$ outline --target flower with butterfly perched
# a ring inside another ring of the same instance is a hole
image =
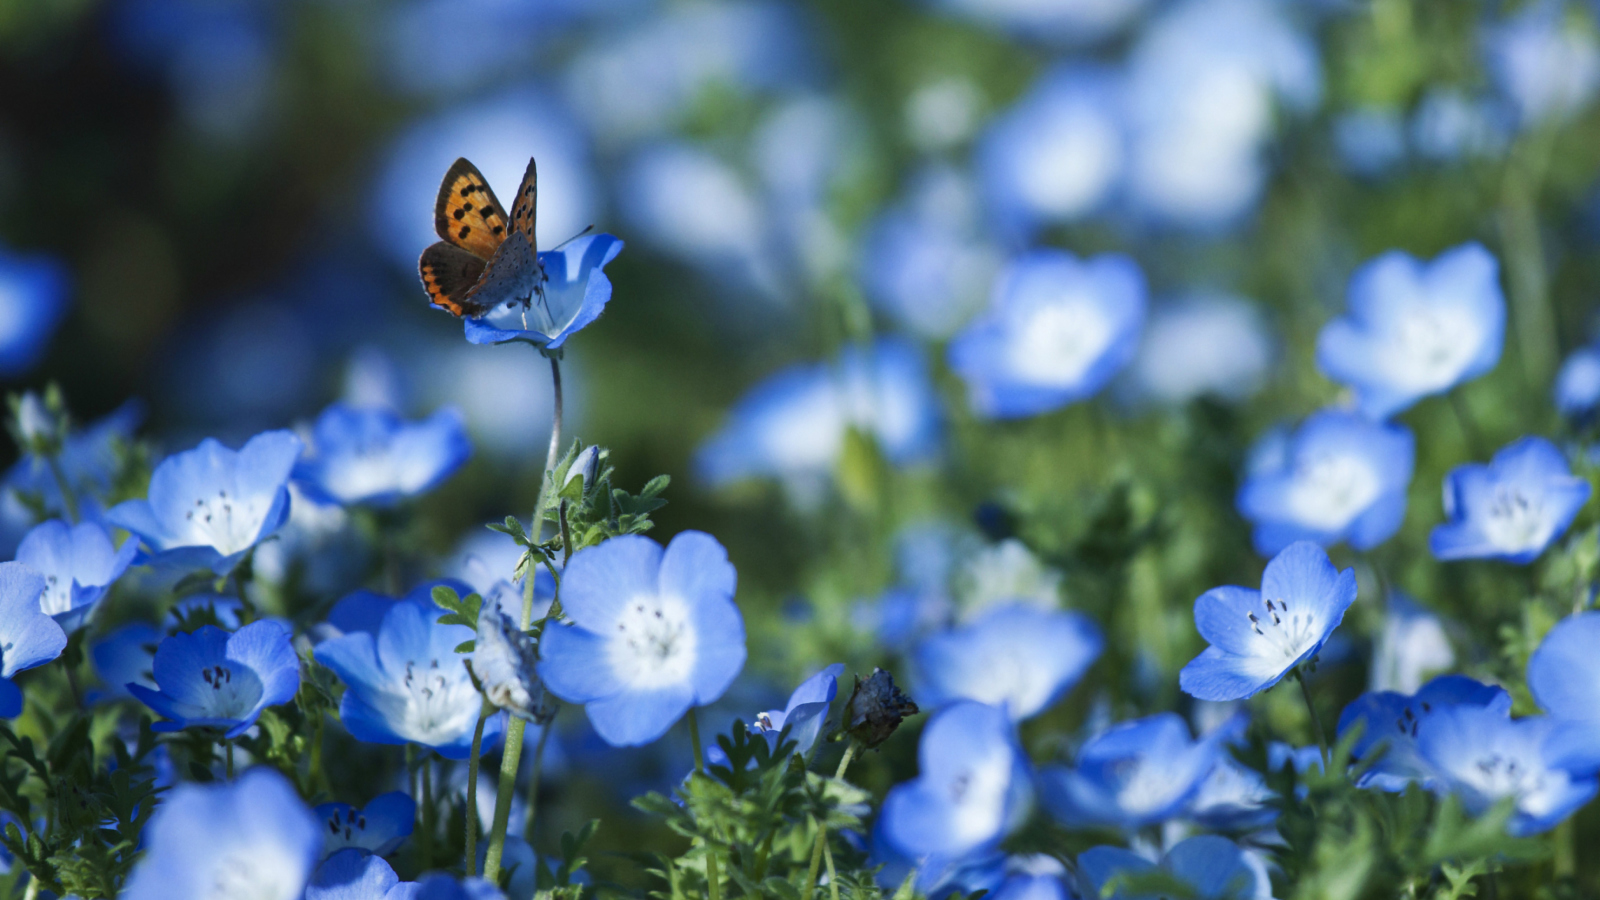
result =
[[[611,284],[602,269],[622,250],[622,241],[608,234],[585,234],[540,255],[534,246],[537,188],[536,164],[531,158],[509,217],[482,175],[471,162],[459,158],[446,174],[436,201],[435,225],[442,240],[426,248],[419,262],[419,272],[432,304],[464,319],[467,341],[481,345],[523,340],[557,351],[569,336],[596,320],[611,297]]]

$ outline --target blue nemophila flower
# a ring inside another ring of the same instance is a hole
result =
[[[1375,419],[1386,419],[1427,396],[1443,392],[1492,370],[1499,360],[1504,341],[1506,310],[1496,258],[1480,245],[1471,243],[1447,250],[1428,264],[1400,251],[1390,251],[1365,264],[1352,275],[1347,292],[1349,314],[1328,324],[1318,338],[1317,364],[1327,376],[1354,389],[1363,413]]]
[[[304,900],[407,900],[414,885],[402,884],[390,864],[380,857],[359,849],[347,848],[335,852],[319,865],[306,887]]]
[[[1024,720],[1050,707],[1073,686],[1099,656],[1104,644],[1099,628],[1088,617],[1076,612],[1045,610],[1022,604],[991,609],[970,623],[928,638],[919,645],[914,655],[919,677],[917,696],[930,708],[967,698],[1002,708],[1016,721]]]
[[[972,406],[982,415],[999,418],[1017,418],[1045,413],[1095,395],[1134,355],[1145,313],[1146,290],[1143,276],[1133,259],[1108,253],[1085,261],[1058,250],[1037,250],[1012,261],[997,280],[990,307],[951,342],[948,351],[949,364],[966,381]]]
[[[237,452],[207,438],[197,448],[168,457],[157,466],[151,478],[148,499],[123,502],[106,513],[107,522],[136,534],[154,555],[153,560],[177,566],[209,567],[220,574],[228,572],[255,544],[277,531],[287,520],[289,512],[288,480],[303,446],[299,438],[287,431],[268,431],[253,437]]]
[[[467,341],[476,344],[492,344],[515,340],[526,340],[553,350],[561,348],[568,338],[598,318],[612,296],[612,285],[603,268],[623,250],[623,242],[608,234],[586,234],[538,255],[544,278],[542,286],[527,302],[509,301],[491,310],[482,317],[464,319]]]
[[[416,802],[404,792],[392,791],[373,798],[365,807],[358,809],[346,803],[332,802],[318,805],[313,811],[323,824],[325,844],[323,854],[330,856],[345,849],[352,848],[381,856],[389,854],[413,831],[416,815]]]
[[[1137,355],[1130,369],[1136,395],[1162,404],[1180,405],[1204,394],[1235,402],[1247,399],[1262,387],[1274,355],[1273,339],[1257,306],[1243,298],[1221,293],[1197,293],[1163,305],[1153,310]]]
[[[577,552],[567,565],[561,584],[563,609],[571,624],[547,627],[541,639],[539,673],[550,691],[565,701],[584,704],[590,722],[600,737],[613,746],[641,745],[656,740],[691,707],[709,704],[721,697],[741,669],[746,657],[744,622],[733,599],[737,575],[722,545],[706,533],[691,531],[678,534],[666,548],[640,535],[621,536]]]
[[[1566,5],[1556,0],[1542,0],[1521,6],[1515,13],[1484,31],[1485,64],[1499,92],[1515,107],[1522,128],[1528,129],[1570,118],[1585,109],[1600,88],[1600,51],[1590,26],[1574,22]]]
[[[882,807],[883,834],[900,852],[913,857],[958,857],[996,847],[1001,839],[1022,824],[1031,808],[1033,795],[1028,761],[1018,744],[1014,725],[1003,709],[965,700],[933,715],[922,733],[918,749],[919,777],[890,789]]]
[[[413,743],[430,748],[449,759],[466,759],[482,702],[462,658],[454,648],[476,636],[469,626],[437,623],[443,612],[420,589],[384,608],[376,631],[352,630],[321,643],[314,652],[316,660],[334,671],[347,686],[340,704],[340,720],[358,741],[385,744]],[[495,716],[485,725],[485,746],[503,730],[503,717]]]
[[[1410,431],[1401,425],[1375,423],[1345,411],[1325,410],[1309,416],[1291,435],[1273,433],[1253,450],[1251,469],[1237,497],[1238,510],[1254,524],[1253,539],[1258,554],[1273,555],[1297,540],[1311,540],[1328,547],[1344,540],[1357,550],[1367,550],[1390,538],[1404,521],[1406,494],[1414,466],[1414,440]]]
[[[391,505],[404,498],[428,492],[459,469],[471,455],[471,446],[459,412],[451,408],[441,409],[425,420],[409,423],[388,409],[352,407],[337,403],[322,411],[313,429],[308,454],[295,465],[293,477],[315,500],[345,504]]]
[[[68,279],[65,267],[58,260],[43,256],[24,256],[0,247],[0,376],[11,378],[24,374],[42,359],[52,335],[66,311],[68,296]]]
[[[1221,701],[1245,699],[1273,685],[1320,650],[1358,594],[1354,569],[1337,570],[1319,546],[1303,541],[1290,545],[1266,565],[1260,591],[1234,586],[1213,588],[1197,599],[1194,613],[1197,630],[1211,645],[1180,671],[1180,685],[1185,692],[1202,700]]]
[[[1530,658],[1526,673],[1528,686],[1538,704],[1555,719],[1582,724],[1589,739],[1583,758],[1600,769],[1600,659],[1596,659],[1595,648],[1600,645],[1600,612],[1589,611],[1574,615],[1556,624],[1546,635]]]
[[[1219,759],[1219,742],[1210,738],[1192,739],[1188,725],[1175,713],[1164,713],[1118,724],[1087,740],[1077,754],[1074,767],[1052,766],[1040,771],[1041,798],[1048,812],[1070,827],[1104,826],[1131,830],[1165,821],[1184,812]]]
[[[1261,773],[1240,764],[1228,753],[1221,752],[1215,765],[1202,782],[1184,816],[1206,828],[1233,831],[1260,829],[1270,825],[1278,817],[1278,810],[1269,804],[1277,795],[1267,785]]]
[[[1451,470],[1444,480],[1444,511],[1449,521],[1433,528],[1429,545],[1435,557],[1444,560],[1491,558],[1523,565],[1534,561],[1553,540],[1562,535],[1592,492],[1588,480],[1573,475],[1561,450],[1543,437],[1525,437],[1498,451],[1489,464],[1468,463]]]
[[[104,511],[101,498],[110,494],[118,463],[117,446],[130,438],[143,414],[142,406],[137,401],[130,401],[108,416],[66,435],[56,460],[57,467],[75,498],[81,519],[100,519]],[[19,539],[23,530],[38,522],[37,512],[41,509],[44,517],[65,517],[69,512],[60,485],[48,459],[31,452],[25,453],[4,475],[0,497],[0,525],[7,541]],[[20,501],[23,496],[31,499],[26,506]]]
[[[836,663],[826,667],[801,683],[791,695],[784,709],[765,711],[756,715],[750,729],[763,735],[773,747],[785,727],[790,728],[789,739],[797,743],[796,752],[807,754],[815,742],[827,717],[832,702],[837,696],[837,679],[844,669],[843,664]]]
[[[1375,691],[1394,691],[1404,694],[1415,693],[1428,675],[1449,670],[1455,662],[1455,652],[1440,617],[1398,591],[1391,591],[1382,628],[1374,643],[1368,689]]]
[[[1120,873],[1133,876],[1157,870],[1188,886],[1198,900],[1271,900],[1271,880],[1261,859],[1225,838],[1212,835],[1199,835],[1175,844],[1157,864],[1129,850],[1108,846],[1094,847],[1077,857],[1079,870],[1088,883],[1086,893],[1115,900],[1142,900],[1146,895],[1133,895],[1119,887],[1107,896],[1105,892]]]
[[[1586,419],[1600,404],[1600,347],[1588,344],[1569,355],[1557,373],[1553,389],[1555,407],[1562,415],[1578,420]]]
[[[1436,780],[1434,773],[1419,754],[1418,743],[1421,734],[1430,728],[1440,711],[1459,706],[1486,708],[1503,718],[1509,718],[1512,703],[1510,695],[1502,688],[1486,685],[1464,676],[1446,675],[1434,679],[1411,695],[1390,691],[1375,691],[1364,694],[1345,707],[1338,721],[1338,736],[1341,740],[1358,725],[1363,729],[1352,749],[1354,759],[1378,758],[1365,770],[1357,785],[1398,792],[1414,781],[1431,788]]]
[[[133,622],[118,627],[90,645],[89,654],[94,670],[105,688],[104,693],[91,695],[92,700],[131,697],[126,685],[137,682],[151,690],[159,690],[153,678],[153,659],[156,648],[165,635],[163,630],[144,622]]]
[[[831,474],[843,450],[848,432],[853,428],[872,436],[889,462],[904,466],[928,459],[939,450],[940,410],[921,351],[907,341],[885,338],[868,347],[851,346],[833,363],[798,364],[779,371],[749,391],[731,410],[726,424],[696,451],[695,473],[716,487],[751,477],[779,477],[801,489]]]
[[[1513,798],[1516,808],[1506,828],[1512,835],[1523,836],[1547,831],[1595,796],[1600,784],[1594,777],[1592,733],[1586,726],[1546,717],[1511,719],[1494,706],[1456,705],[1439,709],[1416,737],[1418,753],[1436,778],[1434,789],[1457,795],[1469,812],[1476,814],[1507,798]]]
[[[292,645],[289,631],[277,622],[262,619],[231,633],[207,624],[192,633],[178,633],[162,640],[155,653],[152,672],[160,691],[154,691],[136,682],[126,685],[130,693],[169,721],[155,723],[155,731],[176,731],[193,726],[224,729],[226,739],[236,738],[254,725],[263,709],[292,701],[300,686],[300,660]]]
[[[115,581],[126,571],[137,553],[137,542],[131,538],[124,541],[120,548],[116,547],[104,526],[94,522],[83,522],[73,527],[60,520],[49,520],[37,526],[24,537],[17,551],[17,560],[45,576],[47,587],[40,601],[43,611],[52,616],[69,632],[81,626]]]
[[[11,680],[18,672],[38,666],[57,658],[66,647],[67,637],[60,625],[40,608],[41,598],[48,586],[45,577],[21,563],[13,561],[0,563],[0,718],[13,718],[23,711],[23,693]]]
[[[282,774],[263,766],[247,771],[233,783],[181,784],[166,795],[144,832],[145,853],[135,865],[123,895],[126,900],[299,900],[324,844],[317,820]]]

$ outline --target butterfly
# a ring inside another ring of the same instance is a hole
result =
[[[442,239],[424,250],[419,261],[419,271],[431,303],[459,317],[479,317],[507,301],[530,305],[533,294],[540,291],[544,280],[534,243],[537,178],[535,161],[531,158],[517,192],[509,219],[481,172],[465,158],[458,158],[444,176],[435,204],[435,229]]]

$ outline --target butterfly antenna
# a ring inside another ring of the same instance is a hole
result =
[[[594,230],[595,225],[589,224],[584,229],[565,240],[559,244],[554,249],[558,250]]]

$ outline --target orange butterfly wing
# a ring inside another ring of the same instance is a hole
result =
[[[442,239],[484,260],[490,260],[507,235],[508,226],[506,213],[479,170],[465,158],[459,158],[446,173],[436,200],[435,219],[436,231]]]
[[[478,283],[486,268],[486,261],[459,247],[440,241],[426,248],[419,261],[420,274],[431,303],[450,312],[456,316],[478,316],[487,311],[487,306],[468,297]]]
[[[530,247],[536,251],[537,245],[535,238],[537,191],[537,176],[535,160],[531,158],[514,200],[511,215],[511,224],[514,229],[523,233],[528,239]]]

